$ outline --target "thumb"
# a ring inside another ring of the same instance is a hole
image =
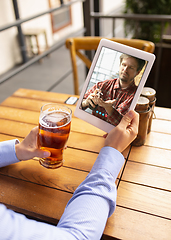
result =
[[[133,137],[132,141],[135,137],[136,137],[138,133],[139,119],[139,114],[136,112],[132,110],[130,110],[122,119],[120,123],[121,123],[121,127],[123,128],[131,134],[129,135]]]
[[[122,119],[120,123],[120,126],[126,128],[130,125],[136,114],[133,110],[131,110],[125,114]]]
[[[35,155],[35,157],[44,158],[48,157],[52,154],[50,153],[52,152],[39,149],[36,149],[34,153]]]
[[[116,101],[116,99],[114,99],[110,101],[112,102],[110,103],[115,103]]]

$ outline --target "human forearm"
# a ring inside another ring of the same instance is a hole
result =
[[[89,239],[100,239],[104,229],[107,219],[113,212],[115,208],[116,200],[116,189],[115,182],[119,172],[124,162],[124,158],[118,151],[114,149],[109,147],[104,147],[101,151],[91,171],[81,185],[77,189],[69,202],[61,219],[58,225],[58,227],[67,229],[75,235],[78,239],[82,239],[84,235]]]
[[[58,239],[64,240],[89,239],[100,239],[104,229],[108,216],[112,214],[114,210],[116,202],[116,192],[115,181],[120,169],[124,162],[123,156],[116,150],[110,147],[104,147],[101,151],[91,171],[85,180],[77,189],[69,202],[61,219],[57,227],[27,219],[22,215],[18,214],[4,208],[4,206],[0,205],[0,236],[4,236],[4,240],[8,239],[12,240],[15,239],[20,240],[35,239],[39,240]]]
[[[114,98],[113,100],[109,100],[105,101],[101,100],[100,103],[103,108],[105,108],[106,112],[107,110],[108,115],[112,115],[115,103],[116,100]]]
[[[100,239],[104,229],[107,219],[114,211],[116,203],[116,191],[115,182],[119,172],[124,162],[124,158],[121,153],[130,143],[135,138],[138,131],[138,116],[139,115],[132,111],[124,116],[120,124],[109,133],[105,141],[105,145],[100,152],[94,165],[91,171],[83,182],[76,190],[68,203],[64,213],[57,227],[53,226],[47,224],[26,219],[23,215],[18,214],[6,209],[1,203],[0,206],[0,234],[3,240],[9,239],[12,240],[16,239],[19,240],[35,239],[48,240],[59,239],[63,240],[90,239]]]
[[[82,192],[83,194],[87,194],[87,190],[91,190],[90,194],[94,194],[94,191],[99,196],[103,197],[109,200],[110,201],[115,201],[116,196],[112,195],[110,191],[116,192],[115,191],[115,182],[121,168],[124,162],[124,158],[122,154],[118,151],[111,147],[107,146],[102,148],[90,172],[87,177],[80,185],[75,191],[73,196],[69,202],[68,205]],[[111,213],[109,215],[114,211],[114,209],[110,209]],[[101,191],[101,187],[103,188],[104,186],[103,192]],[[100,181],[97,180],[99,177]],[[107,192],[104,194],[105,190]]]
[[[112,115],[113,109],[114,108],[110,105],[105,103],[104,104],[103,106],[108,114],[108,115]]]
[[[76,240],[70,233],[64,230],[60,229],[55,226],[41,222],[38,222],[34,220],[27,219],[24,215],[16,213],[6,208],[4,205],[0,204],[0,239],[3,240],[28,240],[32,239],[41,240],[50,240],[63,239],[68,240],[68,239],[72,240]]]

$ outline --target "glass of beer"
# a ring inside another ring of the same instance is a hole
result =
[[[44,158],[40,158],[39,161],[42,166],[53,169],[60,167],[63,165],[63,151],[69,136],[71,125],[71,121],[72,113],[71,109],[63,105],[58,104],[54,103],[50,103],[42,106],[41,108],[39,120],[39,124],[38,145],[39,147],[44,150],[50,151],[51,153],[50,157]]]

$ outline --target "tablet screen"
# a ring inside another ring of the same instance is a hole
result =
[[[124,45],[124,47],[119,49],[114,49],[109,47],[102,45],[94,60],[94,65],[92,66],[87,79],[79,100],[79,110],[85,113],[84,119],[98,127],[105,129],[104,127],[101,127],[102,121],[113,126],[117,126],[123,117],[129,110],[134,108],[138,97],[144,85],[145,81],[143,78],[145,72],[151,59],[139,57],[140,50],[128,51],[131,49]],[[121,49],[126,50],[124,51],[119,51]]]

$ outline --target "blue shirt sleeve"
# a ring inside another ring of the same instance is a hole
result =
[[[16,139],[15,139],[13,140],[12,140],[0,142],[0,167],[3,167],[14,163],[19,162],[19,161],[16,155],[15,150],[15,144],[20,142]]]
[[[86,178],[76,190],[68,203],[64,212],[57,226],[57,227],[27,219],[22,215],[6,209],[4,205],[0,205],[0,236],[4,236],[2,239],[20,240],[29,239],[43,240],[50,239],[57,239],[69,240],[82,239],[100,239],[105,227],[107,219],[114,211],[116,203],[116,190],[115,181],[124,162],[124,157],[116,150],[110,147],[102,148],[92,169]]]

